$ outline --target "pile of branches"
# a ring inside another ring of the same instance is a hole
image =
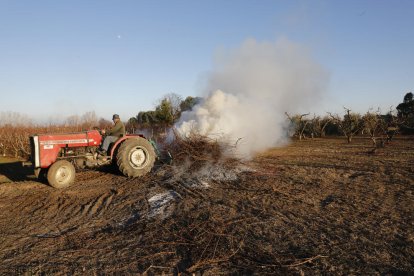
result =
[[[179,134],[176,130],[172,130],[173,140],[165,146],[172,158],[175,164],[181,164],[179,165],[187,164],[187,169],[197,170],[206,165],[219,164],[226,167],[230,166],[234,166],[241,161],[234,155],[235,146],[229,144],[219,139],[215,139],[208,136],[202,135],[196,132],[192,132],[185,136]]]

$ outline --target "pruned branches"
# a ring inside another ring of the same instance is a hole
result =
[[[172,142],[168,146],[169,150],[172,154],[177,162],[188,160],[195,163],[208,161],[215,162],[219,160],[222,156],[223,150],[221,146],[218,141],[213,139],[206,136],[201,135],[195,132],[191,132],[188,136],[185,137],[179,134],[173,129],[173,138]]]
[[[209,166],[219,164],[224,167],[232,166],[240,162],[236,156],[234,151],[237,146],[237,141],[233,144],[227,143],[221,140],[212,138],[195,132],[191,132],[185,136],[181,136],[174,128],[170,134],[170,142],[163,147],[169,152],[173,159],[173,163],[178,164],[181,168],[185,163],[186,170],[190,172],[194,172],[201,169],[204,169]]]

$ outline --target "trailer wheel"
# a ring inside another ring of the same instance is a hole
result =
[[[65,188],[69,186],[74,182],[75,176],[75,169],[73,165],[68,161],[64,160],[60,160],[56,162],[49,168],[47,175],[47,179],[49,184],[53,187],[58,189]]]
[[[116,159],[119,170],[126,176],[131,177],[137,177],[142,176],[150,172],[154,164],[156,156],[155,152],[153,147],[149,141],[143,138],[139,137],[140,138],[132,138],[128,139],[121,144],[116,155]]]

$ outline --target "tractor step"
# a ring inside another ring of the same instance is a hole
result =
[[[22,161],[22,166],[25,167],[29,167],[33,166],[33,163],[30,161]]]

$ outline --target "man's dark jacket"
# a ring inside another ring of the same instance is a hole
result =
[[[108,136],[112,136],[121,137],[125,135],[125,127],[121,120],[118,120],[115,124],[107,133]]]

